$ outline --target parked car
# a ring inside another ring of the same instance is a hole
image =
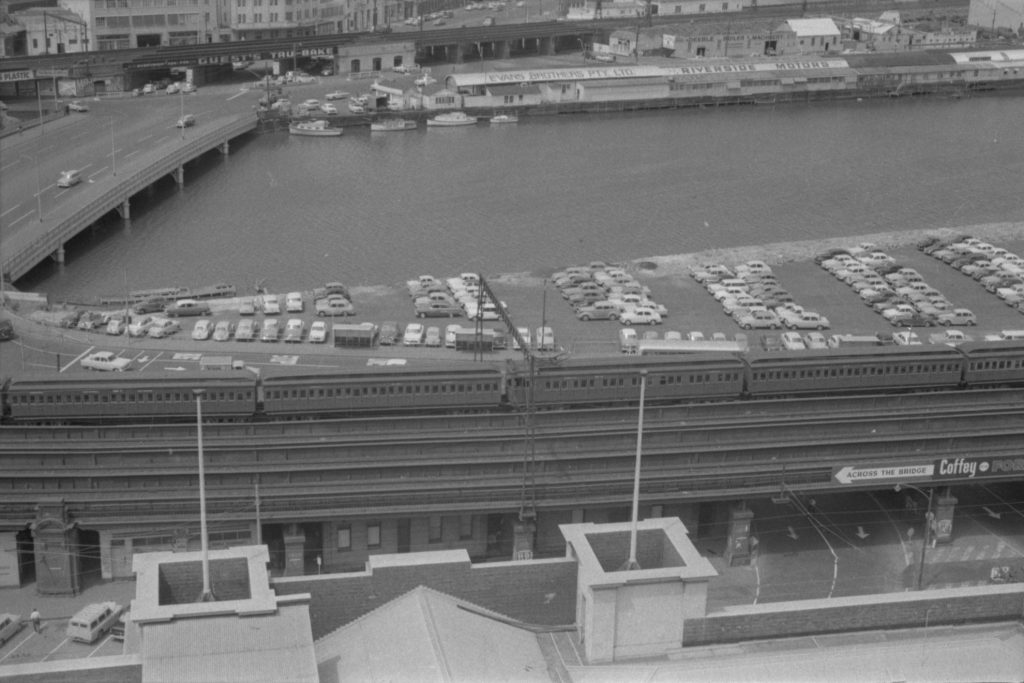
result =
[[[411,323],[407,325],[402,338],[402,344],[405,346],[420,346],[423,342],[425,331],[423,325],[418,323]]]
[[[346,99],[350,97],[350,93],[343,91],[334,91],[326,94],[325,97],[326,101],[342,100]]]
[[[166,94],[170,95],[177,94],[181,86],[177,83],[172,83],[167,86],[166,90]]]
[[[893,334],[893,339],[895,344],[904,346],[915,345],[922,345],[922,342],[916,333],[912,331],[900,331]]]
[[[662,322],[660,315],[652,310],[643,308],[631,308],[620,314],[620,322],[625,325],[644,324],[654,325]]]
[[[181,85],[180,89],[182,93],[193,93],[197,91],[197,88],[193,82],[187,82]]]
[[[318,320],[311,324],[308,337],[308,341],[312,343],[322,343],[326,342],[329,332],[326,321]]]
[[[314,301],[320,299],[336,294],[351,300],[349,292],[346,286],[339,282],[327,282],[324,286],[315,288],[313,292]]]
[[[305,331],[305,324],[302,319],[295,318],[288,320],[284,332],[284,342],[289,343],[294,343],[301,342]]]
[[[783,332],[780,336],[781,343],[784,349],[792,351],[799,350],[806,350],[807,347],[803,339],[799,333],[795,332]]]
[[[168,318],[156,318],[147,333],[148,337],[153,338],[163,338],[171,335],[181,330],[181,326],[178,321]]]
[[[442,343],[440,328],[436,326],[432,326],[427,328],[424,341],[424,345],[428,347],[440,347]]]
[[[85,104],[77,100],[74,100],[67,105],[69,111],[83,113],[89,111],[89,107]]]
[[[151,328],[157,319],[152,316],[148,315],[134,316],[130,321],[127,328],[129,336],[134,337],[139,337],[146,336],[150,328]]]
[[[255,320],[247,318],[239,321],[235,333],[235,340],[240,342],[245,341],[253,341],[259,333],[259,325]]]
[[[205,316],[210,314],[210,307],[205,303],[190,299],[181,299],[169,305],[164,310],[165,314],[170,317],[197,316]]]
[[[252,297],[242,298],[239,304],[239,315],[248,316],[254,315],[256,311],[255,303]]]
[[[944,326],[949,326],[953,325],[960,326],[962,325],[973,326],[977,324],[976,316],[969,309],[957,308],[953,310],[941,313],[937,317],[938,323]]]
[[[620,316],[619,306],[610,301],[605,300],[603,301],[597,301],[589,305],[580,307],[576,312],[577,317],[582,321],[599,320],[618,320]]]
[[[195,322],[191,335],[193,340],[200,341],[207,340],[211,336],[213,329],[213,324],[211,320],[206,318],[201,318]]]
[[[432,301],[428,299],[419,299],[415,304],[415,310],[417,317],[423,318],[428,317],[457,317],[462,315],[463,311],[461,307],[453,302],[448,303],[440,301]]]
[[[213,341],[227,341],[231,339],[234,330],[234,326],[232,322],[228,320],[220,320],[215,324],[212,336]]]
[[[804,312],[788,316],[784,321],[786,326],[790,329],[811,329],[822,330],[830,328],[830,323],[827,318],[814,312],[804,311]]]
[[[24,623],[20,615],[9,613],[0,614],[0,645],[2,645],[19,632],[23,628]]]
[[[354,307],[350,301],[341,295],[331,295],[326,298],[315,301],[316,315],[320,317],[333,316],[347,316],[354,315],[355,311]]]
[[[781,328],[782,324],[777,316],[769,311],[765,310],[753,310],[742,316],[737,321],[740,326],[745,329],[768,329],[766,328],[776,329]]]
[[[286,295],[286,303],[285,307],[287,312],[302,312],[304,309],[304,304],[303,297],[301,292],[291,292]]]
[[[448,348],[455,348],[457,333],[461,330],[461,326],[455,322],[446,326],[444,340],[444,346]]]
[[[264,294],[261,299],[260,306],[264,315],[279,315],[281,311],[280,307],[280,303],[276,295],[268,294]]]
[[[81,359],[80,364],[83,368],[92,370],[105,371],[122,371],[130,368],[132,362],[131,359],[120,357],[109,351],[100,351],[88,355]]]
[[[333,103],[329,102],[325,102],[320,104],[320,111],[325,114],[333,115],[339,113],[337,107]]]
[[[809,349],[824,349],[828,348],[827,340],[824,335],[819,332],[810,332],[804,336],[805,346]]]
[[[160,297],[154,297],[134,305],[132,309],[135,314],[145,314],[149,313],[162,312],[171,302],[164,298]]]
[[[278,318],[266,318],[263,323],[262,329],[260,333],[260,341],[265,342],[277,342],[280,334]]]
[[[387,321],[381,324],[378,339],[378,344],[387,346],[395,344],[398,334],[398,323]]]

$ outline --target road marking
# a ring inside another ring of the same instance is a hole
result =
[[[103,166],[95,172],[89,175],[88,178],[90,181],[96,176],[107,170],[108,168],[107,166]]]
[[[78,356],[58,371],[61,373],[73,365],[93,350],[96,346],[91,346],[84,351]]]
[[[106,644],[112,640],[112,636],[108,634],[106,638],[102,640],[98,646],[92,651],[87,655],[87,658],[91,657],[101,650]]]
[[[153,135],[148,135],[139,139],[139,142],[143,142],[153,137]]]
[[[142,150],[135,149],[137,150],[134,150],[125,154],[124,157],[125,158],[126,158],[133,155],[137,153]]]
[[[5,171],[12,167],[18,163],[22,160],[22,156],[16,158],[11,162],[3,166],[0,166],[0,172]]]
[[[25,219],[26,218],[34,213],[35,212],[31,211],[30,212],[16,219],[9,224],[13,225],[18,222]]]
[[[0,213],[0,217],[4,216],[20,207],[22,205],[18,204],[4,212]]]
[[[230,101],[236,98],[246,94],[248,93],[248,89],[243,89],[243,90],[234,95],[231,96],[227,98],[227,101]]]
[[[142,366],[141,370],[145,370],[147,368],[153,363],[157,361],[163,354],[163,352],[158,352],[152,359],[147,362]]]
[[[863,540],[867,538],[870,534],[864,530],[863,526],[858,525],[857,530],[856,536]]]

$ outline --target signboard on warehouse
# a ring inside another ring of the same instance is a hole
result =
[[[28,80],[32,80],[35,78],[33,70],[18,70],[16,71],[6,71],[0,72],[0,82],[11,82]]]
[[[970,479],[984,477],[1015,475],[1024,477],[1024,457],[963,457],[938,460],[935,464],[936,470],[936,478],[943,479]]]

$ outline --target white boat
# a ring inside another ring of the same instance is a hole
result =
[[[392,118],[378,121],[372,122],[370,127],[371,131],[387,132],[396,131],[400,131],[416,129],[417,125],[416,121],[399,118]]]
[[[463,112],[458,111],[441,114],[427,120],[427,126],[457,126],[474,125],[477,121],[476,117],[469,116]]]
[[[289,129],[290,134],[296,135],[329,137],[341,136],[344,130],[339,127],[331,127],[328,121],[324,120],[314,120],[303,122],[294,122],[290,124]]]
[[[490,122],[492,124],[509,124],[518,122],[518,116],[514,114],[499,114],[491,117]]]

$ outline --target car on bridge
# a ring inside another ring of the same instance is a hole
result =
[[[77,170],[65,170],[67,171],[62,171],[56,183],[58,187],[65,188],[69,188],[82,182],[81,172]]]
[[[72,112],[84,113],[89,111],[89,107],[85,104],[77,100],[74,100],[67,105],[68,110]]]
[[[179,118],[176,124],[176,127],[180,128],[193,127],[196,123],[196,117],[192,114],[186,114]]]

